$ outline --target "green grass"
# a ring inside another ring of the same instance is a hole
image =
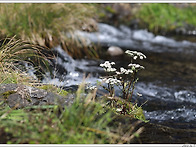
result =
[[[12,134],[12,138],[7,141],[7,143],[37,143],[41,144],[46,143],[44,144],[57,143],[65,144],[88,143],[108,143],[107,139],[108,135],[107,131],[105,128],[110,121],[110,117],[109,113],[104,114],[100,119],[97,114],[100,112],[100,105],[91,105],[85,106],[81,104],[79,105],[75,103],[71,107],[67,108],[61,112],[58,117],[58,106],[51,109],[46,108],[44,112],[38,109],[34,109],[36,110],[30,112],[26,110],[14,110],[3,119],[1,119],[1,123],[0,127],[3,128],[6,133]],[[97,133],[88,130],[87,128],[89,128],[105,132],[105,134]]]
[[[167,31],[171,31],[177,28],[181,27],[185,27],[186,25],[190,25],[196,27],[196,11],[195,6],[191,6],[186,8],[178,8],[170,4],[164,4],[155,3],[151,4],[142,4],[142,5],[136,16],[136,17],[140,18],[141,22],[142,25],[143,23],[143,27],[147,27],[150,31],[157,32],[161,31],[159,30]]]
[[[4,71],[0,69],[0,84],[15,83],[15,84],[19,83],[22,84],[29,85],[30,82],[34,82],[33,81],[32,77],[28,76],[24,71],[23,73],[20,71],[17,72],[15,69],[15,71],[11,69],[9,69],[6,71]]]

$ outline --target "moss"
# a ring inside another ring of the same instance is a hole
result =
[[[7,91],[3,93],[2,94],[4,98],[5,99],[6,99],[12,94],[16,93],[16,91]],[[28,96],[24,98],[29,102],[32,102],[31,98],[32,97]]]
[[[106,8],[105,8],[107,12],[114,14],[117,12],[110,6],[106,6]]]
[[[57,87],[57,93],[60,95],[65,96],[69,93],[68,92],[62,89],[58,88]]]
[[[47,84],[48,85],[44,85],[39,87],[38,88],[51,92],[58,94],[62,96],[66,96],[68,93],[68,92],[64,90],[53,85]]]
[[[30,96],[28,96],[24,98],[29,102],[32,102],[32,100]]]
[[[1,94],[3,95],[5,99],[7,99],[9,95],[16,93],[15,91],[7,91]]]

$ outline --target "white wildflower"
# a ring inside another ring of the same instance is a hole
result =
[[[130,69],[128,69],[129,74],[130,73],[132,73],[134,72]]]
[[[93,90],[97,88],[96,86],[87,86],[86,88],[90,90]]]
[[[115,68],[111,68],[110,70],[111,72],[115,72],[117,70]]]
[[[137,93],[137,94],[140,98],[142,95],[143,94]]]
[[[101,67],[104,67],[104,64],[100,64]]]
[[[115,62],[111,62],[111,65],[115,65]]]
[[[127,50],[126,52],[125,50],[125,53],[132,57],[133,57],[134,61],[135,60],[139,57],[140,60],[141,58],[141,60],[147,57],[142,53],[140,52]]]
[[[121,66],[120,70],[123,74],[125,71],[126,70],[122,67]]]
[[[133,59],[136,60],[137,58],[137,56],[134,56]]]
[[[121,108],[117,108],[116,110],[117,112],[121,112],[123,110]]]
[[[138,64],[132,64],[132,63],[127,66],[132,67],[132,70],[139,69],[144,69],[144,67]]]
[[[105,79],[104,77],[103,81],[108,84],[111,84],[112,85],[121,83],[121,81],[115,78],[109,78]]]
[[[135,68],[139,68],[140,66],[141,65],[137,64],[136,63]]]
[[[110,83],[110,80],[108,79],[104,82],[108,84]]]
[[[117,74],[119,75],[123,73],[116,71],[116,75]]]
[[[113,62],[110,63],[109,61],[105,61],[105,63],[99,65],[102,67],[103,67],[106,72],[115,72],[116,70],[116,68],[112,68],[112,65],[116,64]]]
[[[117,70],[114,68],[108,67],[110,68],[105,68],[103,69],[107,72],[115,72]]]
[[[120,72],[116,72],[116,74],[129,74],[134,72],[130,69],[126,69],[122,67],[120,68]]]

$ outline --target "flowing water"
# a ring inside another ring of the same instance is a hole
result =
[[[141,51],[147,56],[147,59],[138,62],[145,67],[145,70],[141,71],[139,75],[139,79],[134,92],[134,97],[137,97],[136,92],[142,93],[142,97],[137,98],[138,103],[142,104],[147,101],[143,106],[144,112],[147,119],[153,122],[169,123],[170,126],[177,127],[183,127],[181,126],[176,126],[176,123],[184,123],[189,125],[184,127],[189,127],[196,128],[196,61],[196,43],[185,40],[177,41],[175,39],[162,36],[157,36],[145,30],[132,30],[124,26],[118,28],[105,24],[100,23],[98,32],[91,33],[76,31],[75,35],[83,36],[87,39],[89,43],[93,42],[99,44],[104,48],[111,46],[116,46],[126,49]],[[54,51],[57,56],[54,61],[56,65],[54,68],[54,73],[55,77],[46,76],[43,82],[55,84],[59,86],[68,87],[77,85],[82,81],[84,74],[86,75],[90,74],[90,77],[86,80],[95,86],[98,77],[105,72],[99,66],[99,64],[104,62],[104,60],[108,60],[115,61],[118,67],[129,64],[128,59],[125,55],[117,57],[102,56],[100,60],[89,60],[85,59],[79,60],[75,60],[65,53],[59,45],[58,47],[54,48]]]

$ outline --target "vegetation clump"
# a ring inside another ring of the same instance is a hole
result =
[[[141,60],[147,58],[144,54],[140,52],[127,50],[125,53],[131,57],[130,64],[126,67],[128,68],[121,67],[119,70],[114,67],[115,63],[115,62],[104,61],[106,62],[99,65],[105,70],[103,71],[107,72],[107,76],[103,77],[100,77],[102,82],[98,83],[107,91],[108,91],[108,95],[105,97],[110,100],[109,104],[111,107],[116,113],[126,115],[140,119],[144,121],[147,121],[143,113],[142,106],[138,107],[138,105],[133,103],[132,99],[134,90],[135,88],[135,83],[139,80],[136,76],[139,70],[144,69],[144,67],[138,64],[134,64],[133,61],[137,59]],[[115,90],[118,88],[120,91],[120,98],[116,96]],[[88,89],[92,90],[97,88],[98,87],[94,86],[89,87],[88,85]],[[142,94],[137,94],[140,95]]]
[[[192,5],[182,8],[176,7],[175,5],[169,4],[164,4],[155,3],[151,4],[142,4],[138,11],[137,15],[135,16],[139,18],[141,22],[140,25],[145,28],[147,28],[151,31],[156,32],[154,33],[165,32],[173,31],[180,28],[184,28],[186,30],[191,29],[189,30],[195,29],[196,25],[196,20],[195,16],[196,14],[196,10],[194,5]]]

